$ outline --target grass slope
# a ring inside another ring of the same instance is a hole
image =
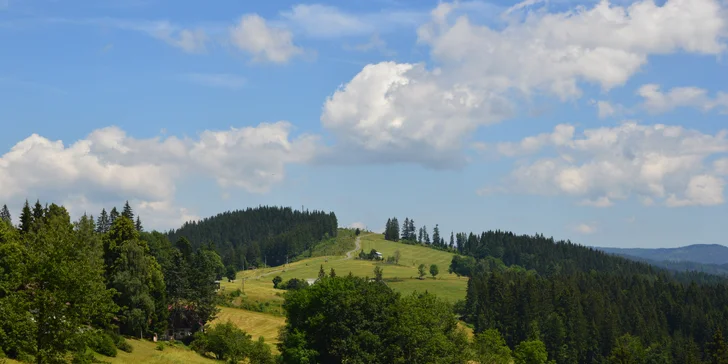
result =
[[[346,252],[354,250],[355,240],[349,231],[339,230],[345,234],[339,239],[322,243],[324,247],[317,246],[314,250],[314,257],[301,259],[284,266],[238,272],[236,282],[222,282],[222,289],[228,292],[243,288],[243,277],[245,298],[247,302],[262,305],[269,305],[269,312],[284,313],[280,307],[284,300],[283,295],[286,291],[273,288],[272,279],[278,274],[284,281],[293,278],[305,279],[317,277],[321,264],[328,275],[332,267],[338,275],[347,275],[350,271],[354,276],[373,277],[376,264],[383,268],[383,277],[393,289],[405,294],[428,291],[451,302],[466,298],[467,278],[454,275],[446,272],[454,254],[421,246],[410,245],[384,240],[382,234],[364,233],[360,235],[359,248],[352,255],[351,259],[346,259]],[[285,324],[285,318],[281,316],[226,307],[220,307],[221,311],[214,323],[230,320],[255,338],[263,336],[269,344],[276,344],[278,329]],[[366,252],[375,249],[382,253],[384,257],[392,256],[397,249],[401,254],[399,265],[355,259],[362,248]],[[421,263],[427,266],[428,279],[418,280],[418,267]],[[436,280],[429,276],[429,264],[437,264],[440,272]],[[333,256],[315,256],[323,251],[332,252]],[[461,326],[471,336],[472,328]]]
[[[283,266],[239,272],[235,282],[222,282],[224,290],[234,290],[242,287],[241,278],[245,278],[245,293],[248,299],[261,302],[279,303],[283,301],[281,295],[284,291],[273,288],[272,279],[278,274],[284,281],[293,278],[305,279],[317,277],[321,264],[328,275],[332,268],[340,275],[346,275],[350,272],[357,277],[374,276],[373,270],[376,265],[382,266],[384,279],[395,279],[388,283],[392,288],[405,294],[415,291],[429,291],[449,301],[454,302],[466,296],[467,278],[448,273],[447,269],[454,254],[421,246],[410,245],[384,240],[381,234],[370,233],[360,235],[360,248],[367,252],[374,248],[385,256],[393,256],[395,249],[401,252],[401,259],[398,265],[355,259],[348,259],[344,256],[327,256],[308,258]],[[418,264],[426,264],[429,278],[423,280],[418,279]],[[437,264],[440,272],[436,280],[429,277],[429,264]],[[353,256],[359,255],[357,251]]]
[[[134,348],[133,353],[127,353],[119,350],[117,356],[113,358],[100,355],[97,354],[97,358],[103,361],[113,363],[140,363],[159,364],[210,363],[217,363],[217,361],[203,357],[197,353],[185,347],[166,345],[163,351],[156,350],[157,344],[153,342],[144,340],[126,339]]]

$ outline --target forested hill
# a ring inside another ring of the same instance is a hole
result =
[[[622,249],[624,248],[608,248],[598,247],[597,249],[613,254],[642,258],[655,261],[688,262],[692,262],[706,264],[717,264],[719,265],[728,263],[728,247],[717,244],[696,244],[687,246],[675,248],[660,248],[656,249],[634,248]]]
[[[226,212],[194,222],[185,223],[180,229],[168,232],[169,239],[174,242],[182,238],[189,240],[193,247],[211,244],[220,255],[225,265],[231,265],[239,269],[252,265],[258,266],[264,263],[273,266],[285,263],[286,259],[302,253],[323,239],[336,236],[338,225],[336,215],[332,212],[328,213],[321,211],[298,211],[289,207],[261,206],[260,207]]]
[[[725,276],[728,275],[728,263],[724,264],[708,264],[689,261],[667,260],[660,261],[623,254],[613,254],[618,256],[637,261],[646,263],[654,266],[659,267],[673,271],[680,272],[691,271],[705,273],[713,275]]]

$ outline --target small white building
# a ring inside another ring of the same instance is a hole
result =
[[[377,252],[375,253],[376,255],[375,259],[379,260],[383,260],[383,256],[381,252]]]
[[[317,280],[318,279],[312,278],[307,278],[306,281],[309,286],[315,284]]]

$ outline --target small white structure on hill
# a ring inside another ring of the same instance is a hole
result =
[[[307,278],[306,281],[309,286],[315,284],[317,280],[318,279],[312,278]]]
[[[379,260],[383,260],[383,256],[381,252],[377,252],[375,253],[376,255],[375,259]]]

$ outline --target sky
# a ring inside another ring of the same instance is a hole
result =
[[[728,210],[725,197],[728,157],[728,0],[483,1],[375,0],[363,2],[215,1],[213,6],[204,2],[160,0],[0,0],[0,203],[8,204],[15,220],[25,200],[64,204],[75,218],[129,202],[147,229],[167,230],[224,211],[264,205],[279,205],[336,212],[340,225],[382,231],[388,217],[413,218],[417,227],[438,225],[442,233],[501,229],[521,234],[542,234],[586,245],[610,247],[674,247],[692,244],[728,244]]]

